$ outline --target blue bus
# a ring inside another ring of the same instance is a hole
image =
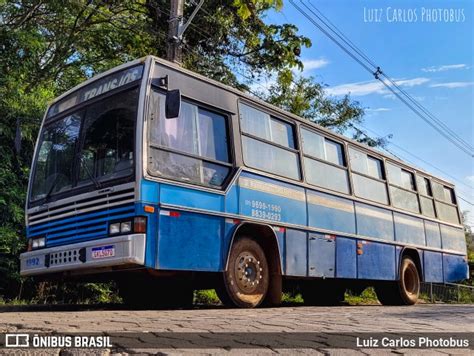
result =
[[[306,304],[313,305],[339,303],[347,288],[356,292],[373,285],[382,304],[409,305],[418,301],[421,282],[455,282],[468,278],[466,247],[461,217],[453,185],[428,173],[231,88],[155,57],[149,56],[112,69],[85,82],[56,99],[46,110],[36,147],[29,183],[26,213],[28,251],[21,255],[21,274],[39,279],[92,280],[115,280],[124,302],[142,306],[169,305],[190,305],[195,289],[214,288],[224,305],[241,307],[274,306],[281,302],[282,292],[288,289],[301,292]]]

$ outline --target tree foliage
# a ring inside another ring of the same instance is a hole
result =
[[[10,298],[18,297],[21,289],[21,281],[18,274],[18,255],[25,246],[24,205],[30,164],[43,113],[48,103],[56,96],[95,74],[127,61],[149,54],[165,57],[167,38],[169,0],[0,0],[0,266],[0,294]],[[207,0],[185,34],[183,63],[185,67],[227,84],[248,90],[251,83],[236,73],[243,69],[253,79],[270,72],[279,73],[280,81],[267,93],[269,101],[303,117],[339,131],[344,131],[349,123],[361,120],[363,112],[359,105],[348,98],[336,99],[325,96],[323,86],[312,79],[297,78],[294,85],[292,70],[304,68],[300,56],[302,49],[311,46],[310,40],[299,34],[297,27],[291,24],[269,25],[263,20],[268,11],[281,9],[283,0]],[[195,5],[186,1],[185,17],[189,16]],[[21,151],[15,149],[20,139]]]

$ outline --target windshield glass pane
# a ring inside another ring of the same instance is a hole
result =
[[[92,176],[100,180],[115,178],[132,174],[134,165],[134,130],[137,106],[138,89],[124,92],[92,105],[87,109],[84,121],[84,139],[81,153],[79,169],[79,185],[90,181]]]
[[[66,191],[79,185],[83,186],[107,180],[129,176],[134,172],[135,121],[136,121],[139,88],[135,88],[113,95],[89,105],[74,113],[44,126],[34,165],[34,175],[31,187],[31,200],[33,201]]]
[[[74,156],[79,134],[81,119],[80,113],[75,113],[55,122],[51,124],[44,130],[39,148],[33,182],[31,195],[33,200],[43,198],[47,195],[63,191],[71,188],[73,181],[73,170]]]

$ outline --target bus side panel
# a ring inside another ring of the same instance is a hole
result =
[[[183,187],[165,184],[161,183],[160,186],[160,203],[165,204],[176,205],[190,208],[194,208],[218,212],[222,212],[224,209],[224,196],[219,194]]]
[[[159,201],[159,183],[147,180],[142,180],[141,183],[141,201],[145,203],[157,204]]]
[[[141,180],[141,204],[137,205],[136,214],[137,215],[147,216],[147,231],[145,255],[145,266],[155,268],[157,267],[156,251],[158,234],[158,215],[159,187],[159,183],[145,180]],[[156,209],[154,213],[146,213],[144,209],[144,205],[152,206]]]
[[[308,267],[309,276],[314,277],[327,277],[331,278],[335,277],[335,263],[336,247],[335,236],[316,233],[309,233],[309,242],[308,261],[309,269]]]
[[[426,241],[426,245],[429,247],[440,248],[442,247],[441,240],[441,236],[439,224],[434,222],[426,221],[425,219],[424,223],[425,227]]]
[[[336,241],[336,277],[341,278],[357,278],[357,269],[356,240],[337,236]]]
[[[223,268],[222,258],[223,244],[222,237],[225,230],[225,218],[186,212],[180,212],[179,214],[169,215],[161,209],[159,219],[158,258],[158,268],[169,270],[210,271],[221,271]]]
[[[425,246],[425,235],[423,221],[422,219],[412,217],[394,212],[395,232],[396,241],[406,243]]]
[[[443,283],[443,260],[442,253],[430,251],[424,251],[424,282]]]
[[[307,276],[307,257],[308,253],[307,248],[307,233],[303,231],[288,229],[286,231],[286,239],[285,243],[286,257],[285,265],[286,275],[291,276]]]
[[[361,245],[362,254],[357,255],[358,277],[360,279],[389,280],[396,280],[396,269],[395,246],[391,245],[360,240]]]
[[[392,212],[388,210],[361,203],[355,202],[356,217],[357,225],[357,234],[365,236],[378,238],[390,241],[394,241],[394,230]]]
[[[466,242],[463,228],[457,228],[441,224],[440,227],[442,239],[442,244],[443,250],[451,250],[465,254],[466,254]]]
[[[308,225],[312,227],[326,229],[334,231],[356,234],[354,203],[350,200],[308,190],[307,192],[308,210]]]
[[[244,172],[239,178],[240,194],[239,200],[240,208],[240,214],[254,218],[274,221],[278,225],[278,221],[300,225],[306,225],[306,200],[304,188],[253,174]]]
[[[238,214],[239,210],[239,187],[236,183],[230,187],[230,188],[225,197],[225,212],[228,213],[234,214]]]
[[[463,256],[446,254],[443,254],[444,279],[444,282],[458,282],[468,278],[468,265]]]

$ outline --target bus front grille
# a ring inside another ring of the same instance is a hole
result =
[[[46,237],[46,246],[49,247],[73,243],[105,237],[108,235],[108,225],[110,221],[125,219],[134,215],[135,211],[133,184],[126,184],[104,192],[98,191],[57,202],[50,207],[44,208],[40,210],[31,208],[28,212],[28,217],[27,235],[29,238]]]

